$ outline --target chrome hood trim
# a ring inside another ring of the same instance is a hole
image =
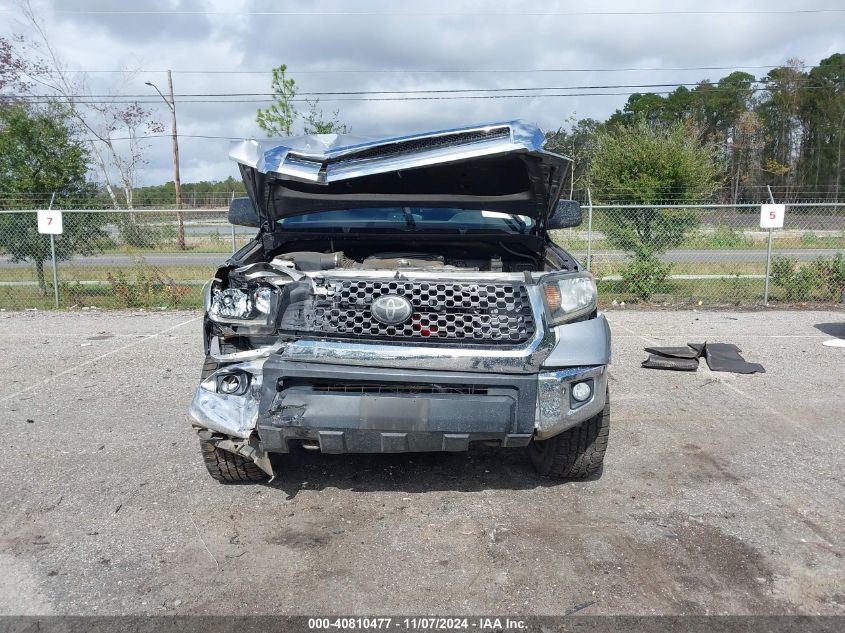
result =
[[[359,207],[450,207],[496,211],[533,217],[541,224],[555,206],[572,163],[571,159],[544,150],[544,134],[537,126],[521,121],[510,121],[368,140],[348,135],[312,135],[262,141],[250,140],[233,142],[229,156],[238,163],[248,193],[263,225],[270,231],[276,231],[278,219],[311,212]]]
[[[515,120],[376,139],[370,139],[349,135],[327,134],[289,137],[281,139],[259,140],[252,139],[232,142],[229,153],[230,158],[263,174],[273,174],[286,180],[322,184],[394,171],[417,168],[515,152],[536,152],[564,160],[571,160],[543,151],[544,135],[538,127],[520,120]]]

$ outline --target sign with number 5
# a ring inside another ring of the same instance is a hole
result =
[[[39,210],[37,213],[37,224],[38,232],[42,234],[61,234],[63,231],[62,212],[57,210]]]
[[[785,204],[761,204],[760,227],[763,228],[783,228],[785,213]]]

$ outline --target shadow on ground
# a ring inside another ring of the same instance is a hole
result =
[[[535,472],[525,449],[505,449],[483,446],[470,447],[469,452],[441,453],[369,454],[325,454],[303,450],[273,455],[273,463],[277,478],[267,486],[286,492],[290,500],[302,489],[319,490],[334,488],[359,492],[393,492],[416,493],[438,491],[522,490],[567,484],[561,481],[542,477]]]
[[[845,339],[845,322],[834,322],[830,323],[823,323],[815,324],[814,327],[823,333],[838,338]]]

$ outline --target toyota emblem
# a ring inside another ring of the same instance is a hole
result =
[[[413,310],[411,303],[403,297],[396,295],[383,295],[373,301],[370,308],[373,317],[379,322],[390,325],[394,325],[406,322],[411,317]]]

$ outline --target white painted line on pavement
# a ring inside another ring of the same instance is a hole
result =
[[[203,318],[198,316],[165,329],[161,331],[117,348],[76,365],[40,381],[22,390],[0,398],[0,402],[4,402],[22,395],[45,385],[61,377],[97,362],[107,357],[118,353],[127,349],[163,335],[178,328]]]

